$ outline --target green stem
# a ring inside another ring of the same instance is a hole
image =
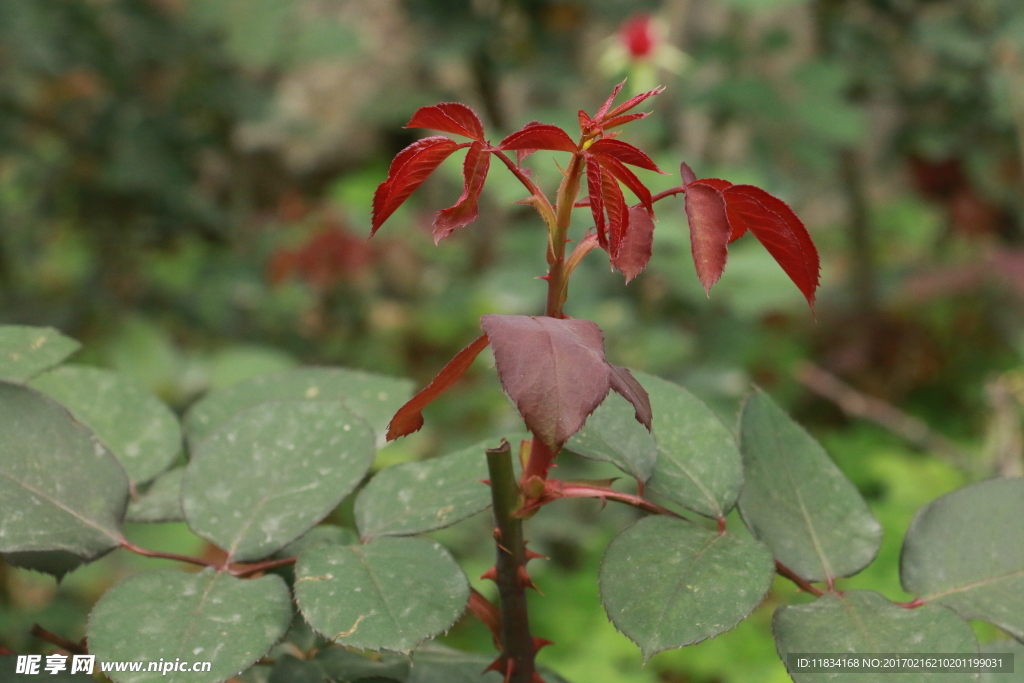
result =
[[[492,494],[493,508],[496,523],[497,559],[495,567],[495,579],[498,585],[501,608],[501,636],[503,673],[512,673],[505,679],[510,683],[531,683],[534,679],[536,647],[529,626],[526,592],[529,580],[526,571],[527,553],[522,530],[523,520],[516,516],[521,503],[521,493],[514,474],[510,444],[504,441],[500,447],[486,450]]]
[[[580,189],[580,182],[583,166],[583,156],[577,153],[573,158],[560,186],[555,211],[555,225],[549,227],[549,245],[548,256],[549,270],[547,278],[548,288],[545,315],[550,317],[563,318],[562,308],[567,294],[567,284],[565,280],[568,274],[565,268],[565,246],[573,208]]]

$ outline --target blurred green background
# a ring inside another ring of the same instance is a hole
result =
[[[434,211],[452,204],[462,188],[458,162],[450,161],[368,242],[371,197],[395,153],[423,133],[401,128],[418,106],[459,100],[477,109],[494,141],[534,119],[573,128],[579,107],[592,112],[623,76],[631,92],[666,84],[648,119],[625,128],[623,138],[644,148],[668,171],[685,160],[702,176],[754,183],[787,200],[804,220],[823,256],[823,282],[815,315],[765,250],[749,237],[733,245],[725,275],[707,298],[696,280],[681,199],[659,202],[654,259],[629,287],[595,254],[575,274],[566,311],[602,325],[612,361],[681,382],[714,406],[730,426],[751,382],[766,388],[808,426],[867,497],[886,530],[881,556],[864,573],[841,583],[902,599],[897,563],[902,536],[917,508],[949,490],[994,473],[1021,475],[1021,403],[1024,395],[1024,5],[1019,0],[1,0],[0,5],[0,323],[54,325],[86,346],[76,361],[115,368],[138,378],[179,412],[210,388],[298,364],[335,364],[412,377],[421,385],[478,333],[480,314],[542,312],[545,234],[513,177],[494,167],[483,196],[480,219],[435,248],[428,229]],[[551,560],[532,567],[544,595],[531,604],[538,634],[556,642],[540,658],[574,681],[681,682],[788,681],[770,636],[771,607],[791,600],[796,589],[781,580],[763,607],[735,630],[697,646],[657,656],[643,669],[638,652],[604,617],[594,579],[604,546],[633,516],[632,511],[562,503],[531,520],[527,533]],[[50,578],[0,565],[0,644],[19,651],[46,649],[28,634],[33,622],[77,640],[92,602],[119,578],[159,563],[116,553],[55,583]],[[427,429],[382,451],[379,466],[445,453],[517,425],[486,358],[464,381],[427,411]],[[483,517],[436,535],[457,553],[472,578],[491,564],[488,523]],[[167,550],[206,551],[180,524],[133,527],[138,541]],[[455,645],[487,650],[490,636],[467,619],[446,638]],[[530,157],[536,179],[553,190],[558,178],[550,153]],[[601,476],[603,469],[565,457],[559,475]],[[679,179],[645,174],[653,189],[670,188]],[[1000,634],[978,627],[985,641]]]

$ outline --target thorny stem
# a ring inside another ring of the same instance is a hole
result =
[[[515,515],[521,505],[521,494],[513,470],[511,448],[506,440],[498,448],[486,450],[492,492],[493,510],[496,523],[497,559],[495,567],[495,579],[498,586],[501,606],[501,627],[500,632],[502,651],[500,661],[508,683],[532,683],[534,679],[536,647],[529,626],[526,593],[529,578],[526,573],[527,553],[522,531],[523,520]]]

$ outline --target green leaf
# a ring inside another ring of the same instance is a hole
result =
[[[1014,674],[998,673],[983,673],[980,679],[980,683],[1024,683],[1024,643],[1008,640],[985,643],[979,648],[983,654],[997,654],[1009,653],[1014,655]]]
[[[198,447],[187,469],[182,488],[182,507],[190,527],[200,536],[225,549],[233,561],[249,561],[266,557],[293,541],[322,519],[362,480],[375,455],[374,437],[369,428],[340,401],[299,401],[264,402],[226,421]]]
[[[878,552],[881,540],[881,527],[854,486],[835,465],[821,446],[765,393],[758,390],[748,397],[741,414],[741,446],[746,481],[739,500],[739,508],[745,522],[755,536],[767,544],[778,561],[809,581],[823,581],[854,574],[869,564]]]
[[[491,504],[490,488],[481,481],[489,478],[485,450],[497,445],[501,438],[492,438],[448,455],[424,461],[397,465],[386,469],[377,474],[358,495],[355,505],[356,524],[364,540],[384,536],[412,535],[446,527],[487,509]],[[510,443],[519,443],[509,436]]]
[[[641,648],[645,660],[663,650],[690,645],[729,630],[747,616],[762,600],[771,586],[774,574],[774,565],[766,548],[755,540],[709,531],[686,521],[662,516],[652,516],[639,521],[619,534],[608,547],[600,571],[601,596],[606,611],[613,624]]]
[[[468,600],[469,590],[468,581],[449,553],[439,544],[422,538],[383,538],[362,546],[319,545],[307,550],[299,557],[296,569],[295,591],[297,603],[308,623],[321,634],[338,643],[362,649],[385,649],[407,652],[420,642],[449,628],[463,612]]]
[[[402,681],[406,681],[409,674],[409,659],[405,656],[387,652],[379,653],[360,653],[339,647],[328,647],[320,650],[313,661],[333,680],[356,681],[373,678]]]
[[[635,407],[613,391],[587,420],[582,429],[570,438],[565,448],[582,456],[595,460],[609,462],[641,482],[646,482],[653,474],[658,456],[658,450],[655,438],[635,417]]]
[[[181,508],[181,491],[185,468],[179,467],[166,472],[153,481],[146,492],[130,502],[125,519],[132,522],[175,522],[184,520],[184,514]]]
[[[272,555],[276,558],[296,558],[305,550],[316,545],[327,544],[346,546],[347,545],[358,545],[360,541],[355,532],[349,529],[329,524],[318,524],[294,541]],[[286,580],[291,586],[295,582],[294,565],[284,565],[271,570]],[[300,618],[305,629],[311,628]],[[320,638],[319,634],[313,634],[316,638]]]
[[[773,628],[779,653],[785,664],[789,653],[861,653],[865,654],[932,653],[977,653],[978,647],[972,628],[950,610],[934,605],[911,609],[899,607],[878,594],[870,591],[849,591],[842,596],[827,594],[808,604],[782,607],[775,612]],[[976,673],[905,673],[867,676],[863,673],[798,673],[789,671],[796,683],[816,683],[826,681],[858,683],[868,680],[901,683],[964,683],[976,680]]]
[[[193,672],[112,672],[108,674],[116,683],[218,683],[235,675],[266,654],[288,629],[292,614],[289,590],[280,577],[269,575],[257,579],[243,580],[209,568],[197,574],[189,574],[170,568],[149,571],[127,579],[110,590],[98,601],[89,618],[87,632],[90,651],[100,661],[164,661],[211,662],[211,671],[203,673]]]
[[[80,348],[80,344],[76,341],[64,336],[55,329],[24,326],[0,326],[0,380],[21,383],[60,363]]]
[[[939,498],[919,512],[907,532],[901,558],[901,581],[908,592],[951,607],[966,619],[980,619],[994,623],[1019,639],[1024,640],[1024,493],[1024,478],[990,480],[970,485]]]
[[[190,444],[194,447],[213,432],[220,424],[241,411],[266,402],[289,400],[318,400],[343,401],[352,412],[370,424],[378,437],[378,443],[383,444],[383,436],[390,419],[412,394],[412,381],[339,368],[301,368],[293,370],[249,379],[208,395],[191,408],[183,422]]]
[[[275,557],[296,557],[308,548],[322,544],[347,545],[359,544],[359,540],[355,533],[349,529],[329,524],[320,524],[315,526],[298,538],[275,553]]]
[[[0,519],[0,552],[39,551],[66,551],[85,560],[91,560],[119,545],[121,538],[121,522],[128,499],[128,480],[120,464],[85,427],[78,423],[60,405],[30,389],[0,382],[0,491],[4,512]]]
[[[58,401],[77,419],[88,427],[120,461],[132,483],[139,485],[152,479],[170,466],[181,451],[182,439],[178,420],[172,411],[139,383],[112,371],[82,366],[65,365],[49,371],[32,380],[30,386]]]
[[[709,408],[684,388],[662,379],[639,372],[635,376],[648,392],[654,415],[653,430],[658,446],[658,458],[654,473],[648,482],[649,489],[699,514],[713,518],[724,518],[735,503],[743,481],[741,458],[732,434]]]
[[[47,574],[54,576],[59,583],[65,575],[76,569],[84,563],[83,559],[66,551],[25,551],[23,552],[6,553],[2,555],[3,559],[12,565],[22,568]]]

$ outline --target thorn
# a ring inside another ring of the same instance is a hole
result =
[[[533,637],[535,652],[540,650],[544,647],[555,644],[550,640],[544,638],[538,637]]]
[[[497,583],[497,572],[496,567],[492,567],[479,577],[482,580],[490,580]]]
[[[535,590],[538,594],[543,595],[543,593],[536,587],[528,573],[525,566],[518,566],[516,571],[518,580],[521,586]]]
[[[545,281],[549,281],[550,279],[550,274],[547,274],[542,276],[538,276],[534,279],[544,280]]]
[[[484,480],[479,480],[480,482],[481,483],[487,486],[489,486],[491,485],[491,481],[488,479],[482,479]]]
[[[484,673],[491,671],[495,671],[501,673],[504,669],[504,655],[501,655],[491,663],[488,667],[484,669]]]
[[[539,553],[527,549],[526,554],[527,562],[534,559],[538,559],[549,560],[550,558]]]

